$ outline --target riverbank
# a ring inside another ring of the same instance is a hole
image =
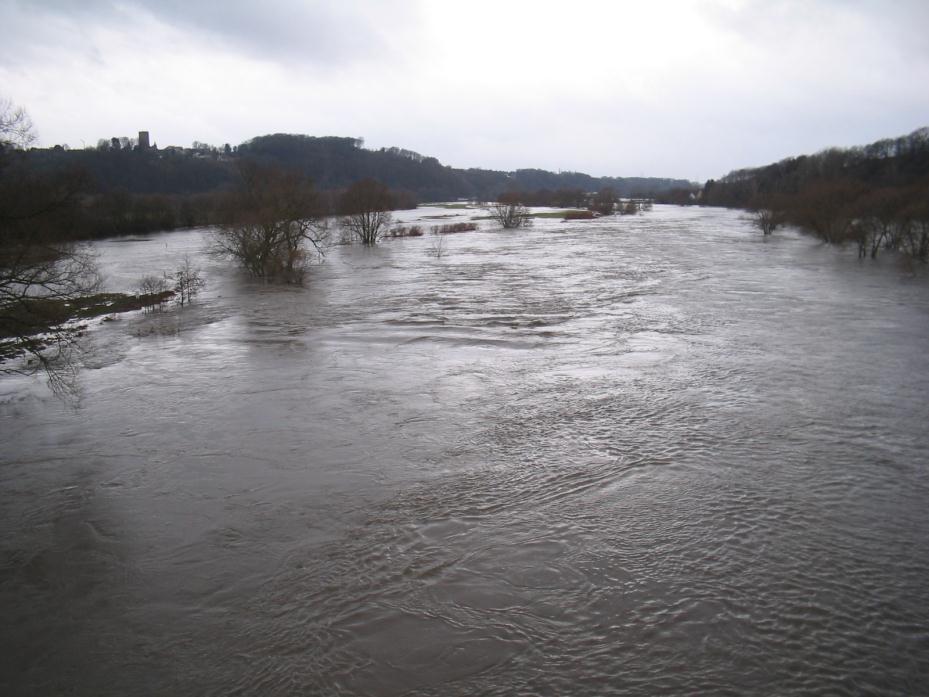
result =
[[[0,319],[0,362],[21,356],[27,351],[43,350],[50,343],[49,336],[54,336],[62,327],[69,325],[69,332],[80,332],[84,327],[77,323],[84,320],[158,307],[175,297],[175,291],[167,290],[162,292],[149,294],[99,293],[75,299],[41,298],[26,298],[4,307]]]

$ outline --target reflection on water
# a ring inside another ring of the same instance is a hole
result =
[[[192,254],[210,283],[197,305],[161,317],[125,317],[91,332],[80,407],[73,410],[22,379],[0,380],[0,607],[3,611],[1,693],[10,695],[241,694],[495,695],[532,694],[917,694],[929,683],[929,486],[926,476],[929,402],[929,281],[885,261],[867,264],[788,232],[764,241],[734,212],[659,207],[645,217],[567,224],[545,219],[528,231],[450,235],[445,257],[433,258],[428,237],[333,249],[304,289],[257,285],[203,252],[204,230],[154,236],[144,241],[99,243],[101,263],[115,290]]]

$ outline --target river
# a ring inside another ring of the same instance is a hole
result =
[[[890,257],[867,262],[786,229],[765,240],[737,211],[657,206],[645,215],[585,222],[539,221],[526,231],[485,230],[446,237],[443,255],[434,256],[434,237],[388,240],[374,248],[335,246],[302,287],[264,286],[203,252],[209,231],[191,230],[95,244],[110,290],[127,290],[143,275],[173,269],[186,253],[201,267],[208,286],[192,306],[104,323],[87,333],[76,404],[56,399],[38,379],[0,379],[0,693],[7,695],[801,695],[920,694],[929,687],[929,274]],[[472,212],[429,207],[397,216],[426,225],[463,219]]]

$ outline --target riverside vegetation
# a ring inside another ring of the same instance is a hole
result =
[[[373,245],[383,238],[422,236],[420,226],[391,226],[393,210],[415,207],[417,197],[439,193],[470,193],[474,202],[447,205],[485,209],[487,218],[506,230],[528,226],[538,216],[584,221],[615,214],[632,215],[651,209],[651,197],[641,194],[648,185],[657,199],[748,208],[765,236],[789,222],[832,244],[856,243],[860,258],[890,249],[922,262],[929,260],[929,128],[860,148],[828,151],[729,174],[718,181],[709,180],[697,196],[681,180],[600,178],[526,170],[502,178],[480,169],[457,174],[456,184],[434,171],[438,161],[404,150],[365,151],[361,140],[278,135],[258,137],[234,148],[196,144],[191,153],[174,148],[145,150],[125,139],[102,141],[93,151],[34,150],[35,132],[27,113],[6,100],[0,106],[0,371],[46,371],[56,384],[84,327],[80,320],[133,310],[161,308],[170,298],[183,308],[206,282],[187,259],[177,270],[141,278],[136,295],[103,294],[93,259],[80,242],[96,237],[214,224],[213,252],[233,259],[249,274],[267,281],[302,282],[310,265],[322,258],[337,226],[344,240]],[[432,226],[431,233],[440,235],[477,230],[475,222]],[[382,172],[398,189],[370,176],[354,178],[366,171]],[[529,206],[569,207],[548,213],[531,213]],[[111,186],[114,177],[131,183],[132,191]],[[591,194],[572,182],[597,186]],[[319,190],[310,174],[331,188]],[[436,257],[445,254],[444,244],[436,244]],[[562,185],[530,188],[533,183]]]
[[[766,236],[784,224],[794,225],[829,244],[854,245],[860,258],[877,256],[880,251],[894,251],[911,260],[929,262],[929,128],[922,128],[906,136],[878,141],[865,146],[845,149],[832,148],[813,155],[793,157],[759,168],[736,170],[717,181],[709,180],[702,190],[701,204],[749,209],[753,212],[755,224]]]

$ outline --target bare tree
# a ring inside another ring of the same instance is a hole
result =
[[[164,276],[148,275],[141,278],[138,282],[137,287],[138,299],[144,311],[152,312],[156,309],[161,309],[169,296],[168,289],[168,281]]]
[[[75,301],[96,291],[99,286],[99,277],[92,256],[87,249],[68,241],[77,213],[80,195],[85,187],[86,178],[78,172],[37,173],[24,165],[17,151],[35,140],[31,120],[23,109],[14,107],[6,100],[0,100],[0,363],[0,372],[34,373],[44,369],[54,390],[67,393],[71,388],[75,367],[73,357],[81,329],[70,322],[70,307]]]
[[[750,202],[749,209],[752,213],[752,223],[766,236],[772,234],[784,221],[783,205],[781,197],[773,195],[756,195]]]
[[[792,221],[798,223],[824,242],[831,244],[844,244],[855,235],[855,222],[856,218],[855,203],[863,194],[864,187],[861,183],[846,179],[815,181],[792,198]]]
[[[924,185],[920,188],[915,186],[912,191],[913,197],[909,205],[900,212],[900,219],[898,224],[896,245],[901,252],[924,263],[929,262],[929,186]]]
[[[598,191],[591,202],[590,209],[602,215],[610,215],[614,213],[615,207],[618,200],[614,189],[610,187],[604,187]]]
[[[205,284],[199,268],[192,265],[189,257],[185,255],[183,263],[175,270],[173,277],[173,288],[177,302],[181,307],[192,302],[193,297],[198,294]]]
[[[437,235],[431,238],[431,244],[428,253],[432,256],[439,258],[443,257],[447,252],[445,241],[446,241],[446,237],[443,235]]]
[[[778,212],[771,208],[759,208],[754,210],[752,218],[754,225],[762,231],[765,236],[772,234],[775,229],[781,224],[781,217]]]
[[[0,97],[0,151],[7,149],[25,149],[32,145],[37,138],[33,123],[25,109],[14,105],[8,98]]]
[[[67,306],[99,288],[99,279],[93,258],[87,250],[75,246],[33,243],[0,246],[0,360],[7,359],[0,368],[0,372],[15,372],[30,374],[44,369],[54,389],[64,386],[73,370],[73,356],[81,329],[67,323],[70,316]]]
[[[491,218],[504,228],[510,229],[524,227],[531,225],[532,219],[528,208],[524,206],[517,196],[512,194],[503,194],[498,197],[497,203],[491,203],[488,209]]]
[[[341,224],[365,245],[373,245],[383,236],[390,224],[395,203],[394,199],[386,185],[368,177],[351,185],[340,198],[339,205],[340,212],[343,216]]]
[[[255,277],[294,283],[302,281],[308,263],[312,255],[322,256],[329,235],[320,200],[311,183],[299,174],[285,170],[261,166],[245,160],[240,166],[240,185],[237,191],[228,197],[221,213],[223,222],[214,238],[214,251],[233,258]]]

